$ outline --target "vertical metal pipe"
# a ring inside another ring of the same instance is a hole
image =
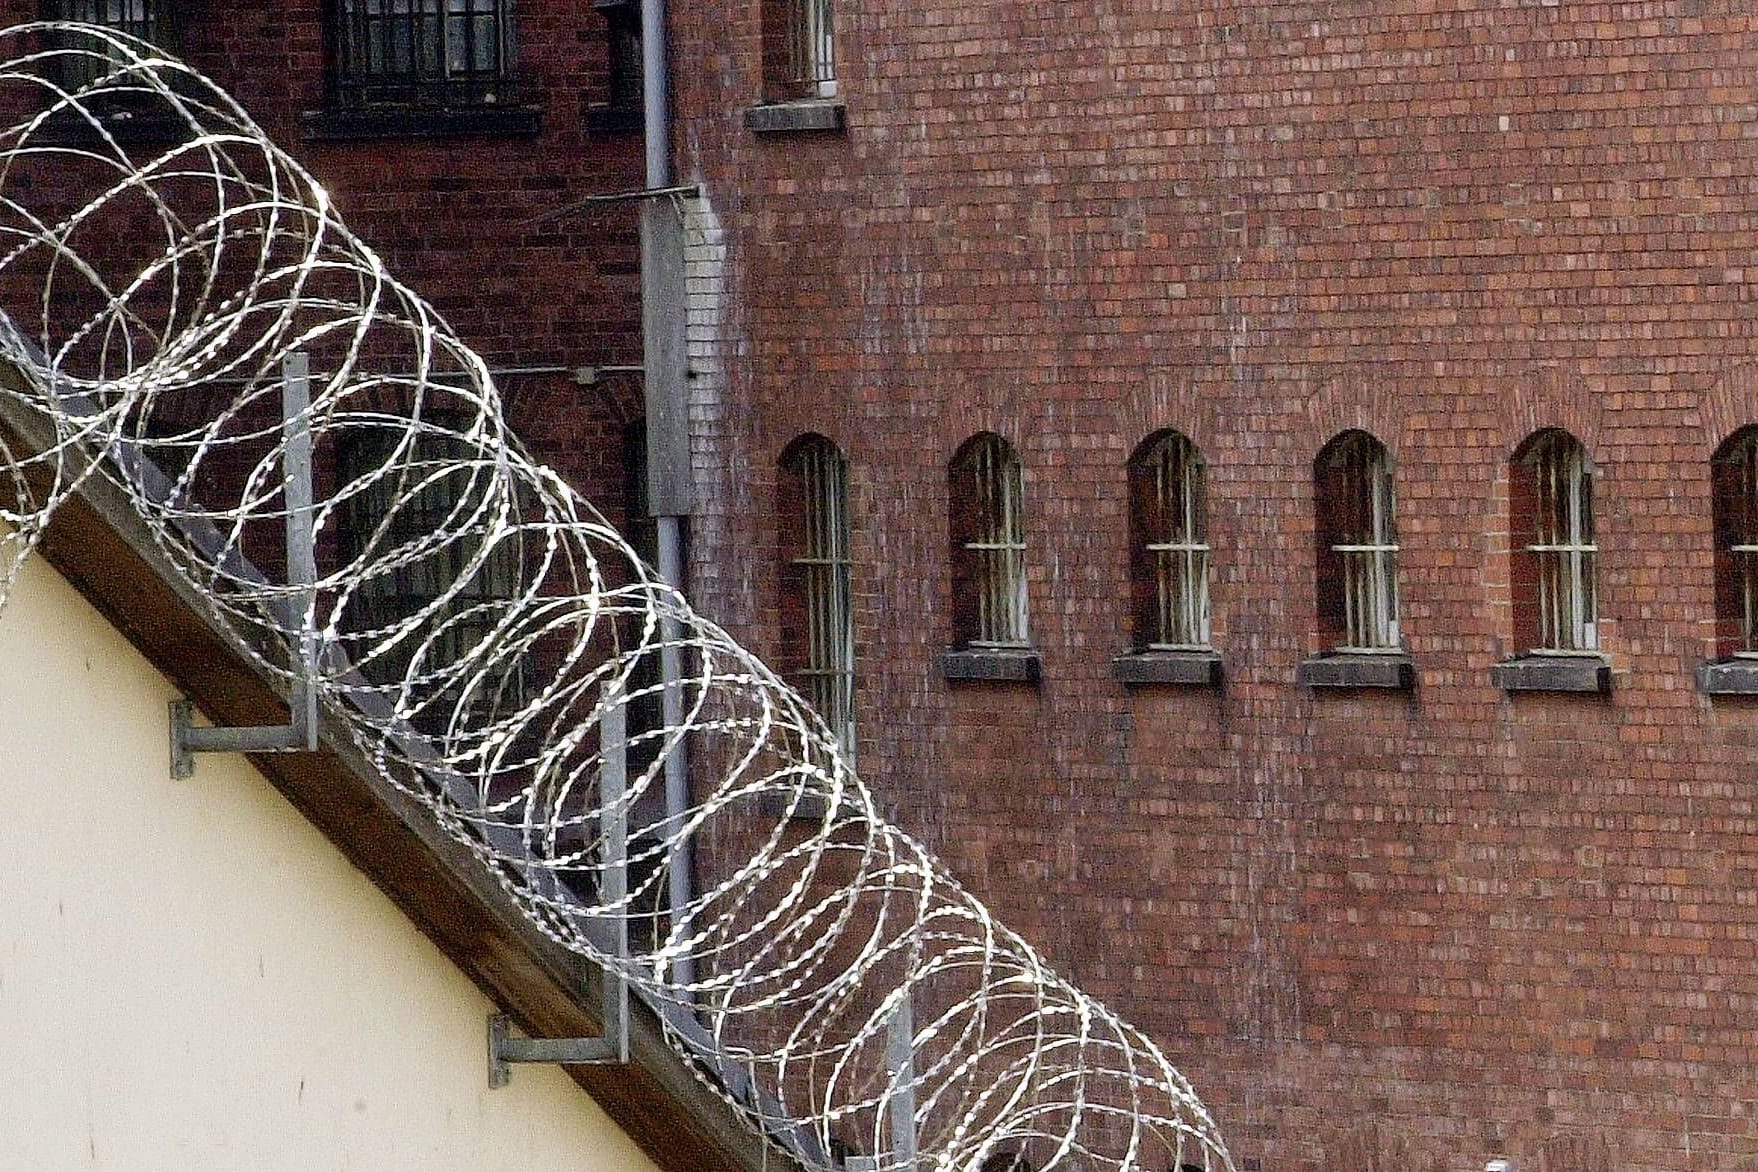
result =
[[[600,904],[612,908],[611,946],[620,962],[629,956],[627,894],[627,842],[629,813],[626,802],[627,762],[626,699],[620,684],[612,683],[605,688],[600,730],[601,746],[601,799],[607,823],[603,828],[605,852]],[[603,1033],[613,1061],[626,1064],[629,1060],[629,993],[627,980],[619,973],[605,972],[602,978]]]
[[[666,6],[663,0],[642,0],[643,107],[646,183],[649,189],[664,188],[672,184]],[[663,717],[669,729],[682,723],[681,662],[677,647],[682,631],[677,617],[667,614],[661,620],[661,656]],[[674,832],[683,825],[689,805],[686,743],[680,739],[667,754],[664,771],[667,824]],[[669,512],[656,516],[659,571],[666,584],[681,592],[684,584],[681,518]],[[668,901],[675,917],[690,905],[693,898],[690,851],[676,848],[668,860]],[[685,956],[674,962],[674,982],[686,986],[694,982],[694,960]],[[657,296],[657,283],[644,267],[642,297],[650,301]],[[651,312],[644,319],[655,320]]]
[[[299,589],[294,602],[301,615],[299,662],[289,696],[292,736],[299,746],[309,750],[317,748],[316,678],[317,642],[314,611],[316,574],[312,476],[312,442],[310,424],[309,355],[301,350],[288,354],[282,363],[283,470],[286,511],[285,532],[288,584]]]
[[[649,189],[671,186],[669,86],[666,34],[666,9],[664,0],[642,0],[643,97],[646,179]]]
[[[916,1110],[913,1007],[911,997],[906,993],[899,1003],[889,1023],[887,1045],[887,1063],[893,1086],[887,1103],[892,1151],[892,1167],[914,1171],[917,1161]]]
[[[678,645],[682,632],[677,616],[668,612],[661,620],[661,667],[663,684],[662,711],[668,730],[682,725],[681,662]],[[687,740],[680,737],[667,752],[664,771],[667,826],[671,833],[678,833],[684,825],[689,807]],[[693,899],[691,852],[686,843],[673,847],[668,860],[668,894],[675,932],[680,917]],[[680,523],[676,516],[657,517],[659,572],[668,585],[681,589],[683,574]],[[692,985],[696,976],[693,957],[681,956],[673,962],[673,980],[680,986]]]

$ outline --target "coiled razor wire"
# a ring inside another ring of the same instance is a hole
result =
[[[485,362],[341,223],[324,190],[219,87],[147,43],[89,25],[31,24],[0,31],[0,353],[20,375],[2,390],[54,424],[53,444],[0,451],[8,476],[0,509],[0,598],[54,511],[89,475],[109,478],[127,493],[164,553],[265,668],[291,687],[302,638],[318,640],[315,686],[329,720],[491,870],[542,932],[624,978],[667,1025],[672,1042],[751,1125],[809,1165],[974,1172],[1001,1169],[1231,1169],[1228,1154],[1199,1098],[1151,1040],[1063,980],[879,811],[818,716],[777,675],[657,579],[597,511],[513,441]],[[290,585],[278,560],[289,510],[282,474],[281,362],[300,351],[317,367],[305,420],[315,451],[316,589]],[[618,706],[629,724],[627,792],[609,802],[601,785],[600,722]],[[657,661],[673,619],[684,674],[680,723],[657,722]],[[691,744],[694,795],[682,814],[656,807],[667,755]],[[665,908],[664,873],[680,851],[693,853],[704,879],[687,907]],[[602,881],[610,826],[630,827],[628,894]],[[629,951],[607,947],[606,923],[630,925]]]

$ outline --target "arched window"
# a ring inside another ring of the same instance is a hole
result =
[[[1746,427],[1727,439],[1712,460],[1712,472],[1717,653],[1721,657],[1758,658],[1758,427]]]
[[[1592,465],[1582,444],[1566,431],[1550,428],[1532,435],[1515,454],[1510,476],[1511,529],[1513,549],[1512,597],[1516,637],[1522,650],[1556,653],[1589,652],[1598,648]]]
[[[1132,598],[1134,614],[1134,645],[1138,650],[1207,649],[1210,641],[1209,560],[1206,503],[1206,470],[1197,447],[1181,433],[1168,430],[1147,437],[1129,463]]]
[[[1012,446],[999,436],[986,432],[970,439],[956,455],[949,469],[949,512],[953,574],[953,618],[955,639],[961,646],[1017,649],[1028,644],[1022,466]]]
[[[1320,453],[1314,464],[1317,547],[1317,608],[1322,631],[1334,650],[1344,652],[1384,652],[1400,650],[1395,497],[1392,460],[1385,446],[1368,432],[1350,429],[1334,438]]]
[[[794,442],[782,459],[783,592],[781,621],[782,637],[789,644],[783,657],[800,688],[836,736],[845,755],[854,753],[854,647],[850,571],[847,461],[838,447],[823,436],[809,435]]]

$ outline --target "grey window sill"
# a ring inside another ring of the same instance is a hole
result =
[[[597,134],[622,134],[639,133],[643,131],[643,111],[638,107],[592,106],[586,110],[585,120],[587,131]]]
[[[1543,692],[1608,694],[1612,691],[1610,663],[1601,655],[1579,656],[1534,654],[1514,658],[1492,665],[1492,680],[1497,687],[1509,692]]]
[[[108,135],[121,145],[170,145],[188,140],[196,133],[187,120],[154,103],[133,103],[108,109],[100,102],[94,102],[92,112]],[[42,140],[60,145],[86,145],[100,143],[103,137],[98,127],[68,108],[54,112],[40,124],[36,131]]]
[[[1152,651],[1127,653],[1113,658],[1113,671],[1116,679],[1127,687],[1162,685],[1196,687],[1219,687],[1223,678],[1222,660],[1216,651]]]
[[[1297,668],[1297,684],[1314,689],[1374,689],[1411,690],[1415,684],[1414,660],[1406,654],[1367,655],[1367,654],[1325,654],[1304,660]]]
[[[300,121],[306,139],[320,141],[344,141],[397,138],[530,137],[541,131],[542,110],[529,106],[481,106],[442,108],[407,108],[388,106],[314,111],[303,113]]]
[[[805,794],[797,798],[771,791],[765,791],[758,798],[759,813],[769,817],[785,817],[791,821],[822,821],[829,809],[828,799],[820,794]]]
[[[810,99],[758,105],[745,109],[745,125],[755,133],[824,132],[840,132],[846,130],[846,107],[840,99]]]
[[[1040,657],[1036,651],[1029,649],[966,648],[945,653],[941,663],[944,678],[950,682],[1038,683],[1040,679]]]
[[[1697,668],[1697,683],[1700,690],[1707,695],[1741,696],[1758,696],[1758,660],[1742,659],[1706,662]]]

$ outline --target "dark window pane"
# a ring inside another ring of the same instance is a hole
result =
[[[334,33],[336,48],[332,82],[334,100],[343,105],[465,105],[506,101],[509,80],[507,40],[511,0],[338,0]]]

